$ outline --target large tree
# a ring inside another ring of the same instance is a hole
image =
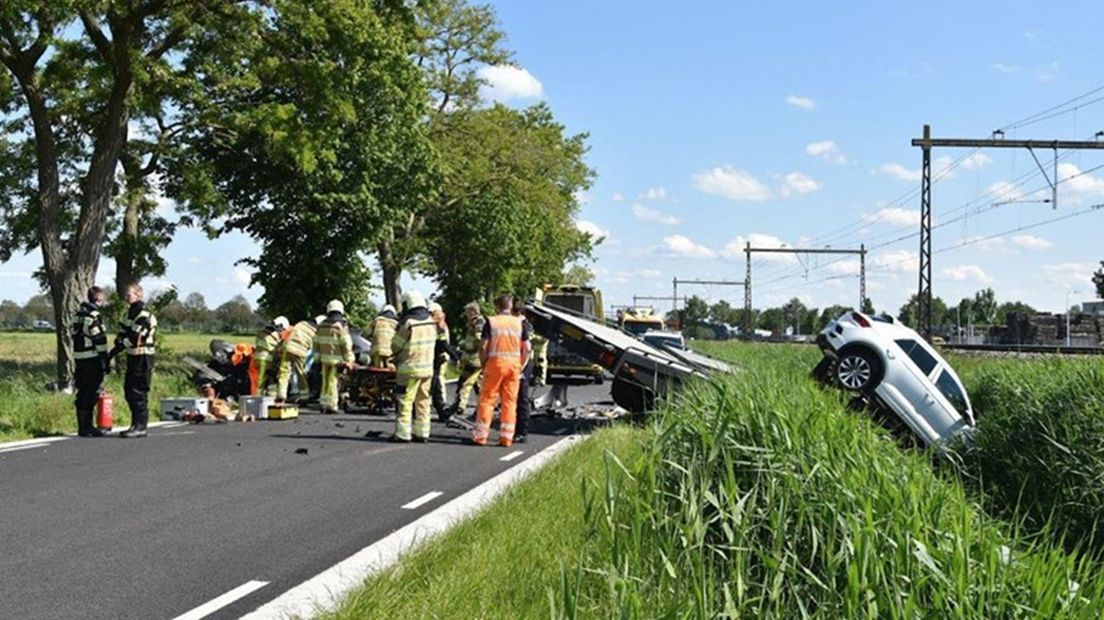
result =
[[[1093,275],[1092,282],[1096,290],[1096,293],[1099,298],[1104,299],[1104,261],[1101,261],[1101,267]]]
[[[919,308],[917,300],[917,295],[913,294],[905,304],[901,306],[898,312],[898,319],[906,325],[917,329],[920,325]],[[931,301],[932,325],[937,326],[945,325],[951,318],[948,313],[948,308],[945,301],[936,295]]]
[[[426,203],[433,183],[431,153],[424,121],[427,100],[421,73],[412,59],[414,40],[403,2],[379,3],[362,0],[318,0],[308,3],[280,0],[271,4],[272,13],[252,46],[228,52],[215,46],[205,46],[202,65],[194,67],[209,94],[191,112],[195,127],[185,137],[194,146],[169,165],[171,193],[186,203],[195,220],[204,222],[213,234],[240,229],[262,245],[261,255],[243,261],[254,269],[253,282],[265,287],[259,303],[268,312],[294,317],[315,316],[330,298],[341,298],[352,316],[364,310],[368,293],[367,253],[381,240],[390,211]]]
[[[6,69],[0,78],[0,110],[4,111],[5,136],[0,145],[0,204],[3,223],[0,238],[0,260],[6,260],[16,251],[42,250],[43,266],[39,274],[53,301],[54,321],[59,327],[68,324],[85,290],[94,281],[117,188],[117,173],[120,159],[127,149],[131,121],[137,108],[152,109],[168,105],[152,86],[180,64],[172,59],[197,31],[215,32],[218,24],[236,22],[237,3],[218,0],[6,0],[0,9],[0,62]],[[72,373],[72,344],[68,329],[57,329],[57,374],[60,383],[69,383]]]
[[[588,187],[593,173],[583,160],[586,150],[585,135],[568,135],[544,104],[520,111],[498,105],[451,116],[448,121],[462,126],[451,128],[437,147],[441,162],[453,162],[444,171],[446,200],[427,215],[425,259],[419,268],[442,287],[447,308],[454,310],[470,299],[487,299],[502,289],[528,297],[540,285],[560,279],[564,265],[590,253],[590,239],[575,227],[573,217],[578,212],[577,192]]]
[[[435,146],[436,162],[444,174],[433,197],[420,202],[398,201],[384,205],[383,232],[375,248],[381,270],[386,302],[397,305],[401,295],[400,279],[403,273],[425,258],[427,251],[424,229],[429,219],[472,197],[472,178],[479,170],[472,170],[466,152],[453,148],[456,143],[480,138],[471,135],[468,114],[484,105],[479,93],[486,80],[480,74],[481,68],[508,63],[511,55],[502,45],[505,36],[500,28],[493,8],[488,5],[472,5],[466,0],[438,0],[418,4],[415,10],[418,40],[413,59],[424,74],[429,96],[425,119],[431,139]],[[481,183],[494,183],[494,178],[484,178]]]

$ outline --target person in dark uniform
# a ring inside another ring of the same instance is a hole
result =
[[[533,382],[534,368],[534,356],[530,355],[525,366],[521,370],[519,377],[519,386],[517,400],[517,407],[516,428],[513,443],[527,443],[528,425],[532,410],[533,404],[530,393],[530,388]],[[523,340],[532,341],[532,326],[523,313],[523,304],[519,303],[513,306],[511,313],[520,318],[522,322]]]
[[[109,364],[107,337],[100,311],[105,301],[105,293],[101,287],[95,286],[88,289],[86,301],[81,304],[71,326],[75,364],[76,412],[79,437],[102,437],[105,433],[93,425],[93,414]]]
[[[115,345],[111,353],[112,357],[125,350],[127,359],[124,387],[125,398],[131,413],[132,423],[130,428],[119,435],[125,438],[140,438],[146,436],[149,415],[148,398],[152,380],[155,352],[154,340],[157,324],[156,318],[145,307],[143,290],[139,284],[133,284],[126,288],[124,299],[129,305],[128,312],[121,322]]]

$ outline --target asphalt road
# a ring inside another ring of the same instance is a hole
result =
[[[585,424],[551,417],[533,418],[529,442],[509,448],[464,446],[466,432],[434,423],[430,444],[387,444],[394,423],[385,417],[304,415],[297,421],[187,425],[157,428],[144,440],[70,438],[16,450],[0,450],[0,618],[174,618],[254,580],[269,583],[208,617],[236,619],[491,477],[514,466],[569,433],[582,432]],[[571,388],[573,405],[608,401],[608,385]],[[403,507],[433,492],[442,494],[413,508]],[[517,450],[522,454],[506,462],[499,459]]]

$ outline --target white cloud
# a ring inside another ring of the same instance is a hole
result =
[[[667,197],[667,190],[662,186],[648,188],[642,195],[641,193],[640,198],[655,201],[664,201]]]
[[[157,294],[172,289],[176,288],[175,284],[167,278],[148,278],[143,280],[142,285],[148,296],[150,294]]]
[[[873,256],[873,264],[884,271],[897,273],[916,272],[919,268],[919,257],[917,253],[905,250],[894,250],[890,251],[886,251]]]
[[[1048,249],[1054,246],[1054,243],[1046,239],[1028,234],[1012,236],[1012,243],[1019,247],[1030,250],[1041,250]]]
[[[998,62],[992,64],[992,68],[1003,74],[1009,74],[1016,73],[1020,71],[1020,67],[1013,65],[1009,65],[1002,63]]]
[[[1068,291],[1076,290],[1087,295],[1091,294],[1093,272],[1100,265],[1090,262],[1063,262],[1061,263],[1044,265],[1042,269],[1049,290],[1053,290],[1055,286]]]
[[[1097,195],[1104,194],[1104,179],[1085,173],[1075,164],[1066,162],[1058,164],[1058,174],[1060,186],[1068,192],[1077,195]]]
[[[1002,255],[1007,254],[1007,245],[1005,239],[1001,237],[985,238],[978,236],[965,239],[964,243],[968,244],[982,253],[990,255]]]
[[[1056,60],[1046,65],[1035,69],[1035,76],[1038,81],[1043,82],[1048,82],[1056,76],[1059,70],[1060,66]]]
[[[581,206],[590,203],[590,193],[583,189],[579,189],[574,192],[573,196],[577,204]]]
[[[639,277],[646,279],[655,279],[661,277],[662,273],[658,270],[652,269],[644,269],[633,272],[633,274]]]
[[[611,197],[612,202],[620,202],[624,200],[624,196],[622,193],[618,192],[614,192]]]
[[[868,223],[879,223],[883,222],[895,226],[915,226],[919,225],[921,218],[921,214],[919,210],[913,210],[896,207],[885,207],[872,214],[863,216],[864,221]]]
[[[575,224],[577,229],[581,232],[590,235],[593,242],[597,242],[601,240],[607,240],[611,238],[610,231],[602,228],[593,222],[585,220],[576,220]]]
[[[28,279],[33,278],[33,273],[29,272],[0,270],[0,278],[24,279]]]
[[[731,166],[723,166],[696,173],[692,177],[695,187],[704,193],[721,196],[732,200],[745,201],[763,201],[772,198],[772,192],[768,187],[745,170],[735,168]]]
[[[845,260],[836,262],[832,262],[827,265],[828,271],[835,274],[844,275],[858,275],[861,269],[861,265],[859,259],[847,259]],[[839,282],[835,280],[830,281],[831,282]]]
[[[922,177],[922,171],[919,169],[909,169],[900,164],[895,162],[883,164],[877,169],[877,172],[891,176],[900,180],[909,181],[919,181]]]
[[[239,266],[235,266],[233,270],[233,281],[244,289],[249,287],[252,276],[251,272],[246,268]]]
[[[665,225],[677,225],[681,223],[680,219],[674,216],[646,206],[639,203],[634,203],[631,207],[632,213],[638,220],[653,223],[659,223]]]
[[[973,170],[982,168],[992,163],[992,159],[983,153],[979,152],[974,152],[961,161],[960,165],[967,170]],[[948,160],[947,164],[942,166],[941,168],[937,166],[937,169],[946,168],[950,163]]]
[[[820,158],[833,163],[841,165],[845,165],[848,162],[845,156],[832,139],[825,141],[815,142],[808,144],[805,148],[805,152],[809,155]]]
[[[794,193],[803,194],[815,191],[823,188],[821,183],[799,172],[792,172],[785,175],[783,179],[783,184],[779,191],[781,197],[787,197]]]
[[[201,264],[205,261],[200,257],[192,256],[187,259],[188,263],[193,264]]]
[[[785,99],[785,103],[794,107],[805,110],[811,110],[815,108],[816,104],[811,98],[803,96],[789,95]]]
[[[687,237],[682,235],[672,235],[663,239],[662,244],[658,250],[662,254],[675,257],[702,258],[716,258],[716,252],[702,245],[696,243]]]
[[[485,82],[480,89],[480,96],[489,101],[504,102],[514,99],[531,99],[540,98],[543,94],[542,84],[524,68],[506,65],[494,65],[480,68],[478,72],[478,77]]]
[[[722,256],[732,259],[745,257],[746,246],[750,243],[752,248],[775,249],[793,247],[774,235],[759,233],[752,233],[745,236],[738,236],[725,244],[721,251]],[[798,262],[796,255],[789,253],[761,253],[755,255],[753,260],[786,264],[794,264]]]
[[[976,265],[961,265],[948,268],[942,270],[943,275],[954,281],[961,282],[976,282],[982,284],[987,284],[992,282],[992,278],[980,267]]]

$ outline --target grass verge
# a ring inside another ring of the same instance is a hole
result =
[[[54,334],[6,333],[0,340],[0,410],[0,442],[76,432],[76,421],[73,395],[46,392],[43,386],[55,380],[56,362]],[[188,379],[189,374],[180,358],[187,354],[205,361],[209,355],[208,344],[216,336],[197,334],[166,334],[163,348],[158,355],[150,399],[152,420],[159,414],[158,404],[162,398],[193,394],[194,390]],[[115,427],[129,426],[129,414],[123,396],[123,379],[121,374],[113,374],[106,380],[106,387],[115,397]]]
[[[584,512],[584,488],[602,487],[606,478],[619,479],[608,456],[616,456],[617,461],[632,464],[645,431],[620,427],[601,430],[498,498],[495,502],[472,519],[466,520],[435,541],[411,553],[391,569],[373,577],[351,595],[336,612],[325,617],[334,619],[371,618],[549,618],[552,601],[560,599],[562,568],[574,566],[588,539],[588,517]]]

